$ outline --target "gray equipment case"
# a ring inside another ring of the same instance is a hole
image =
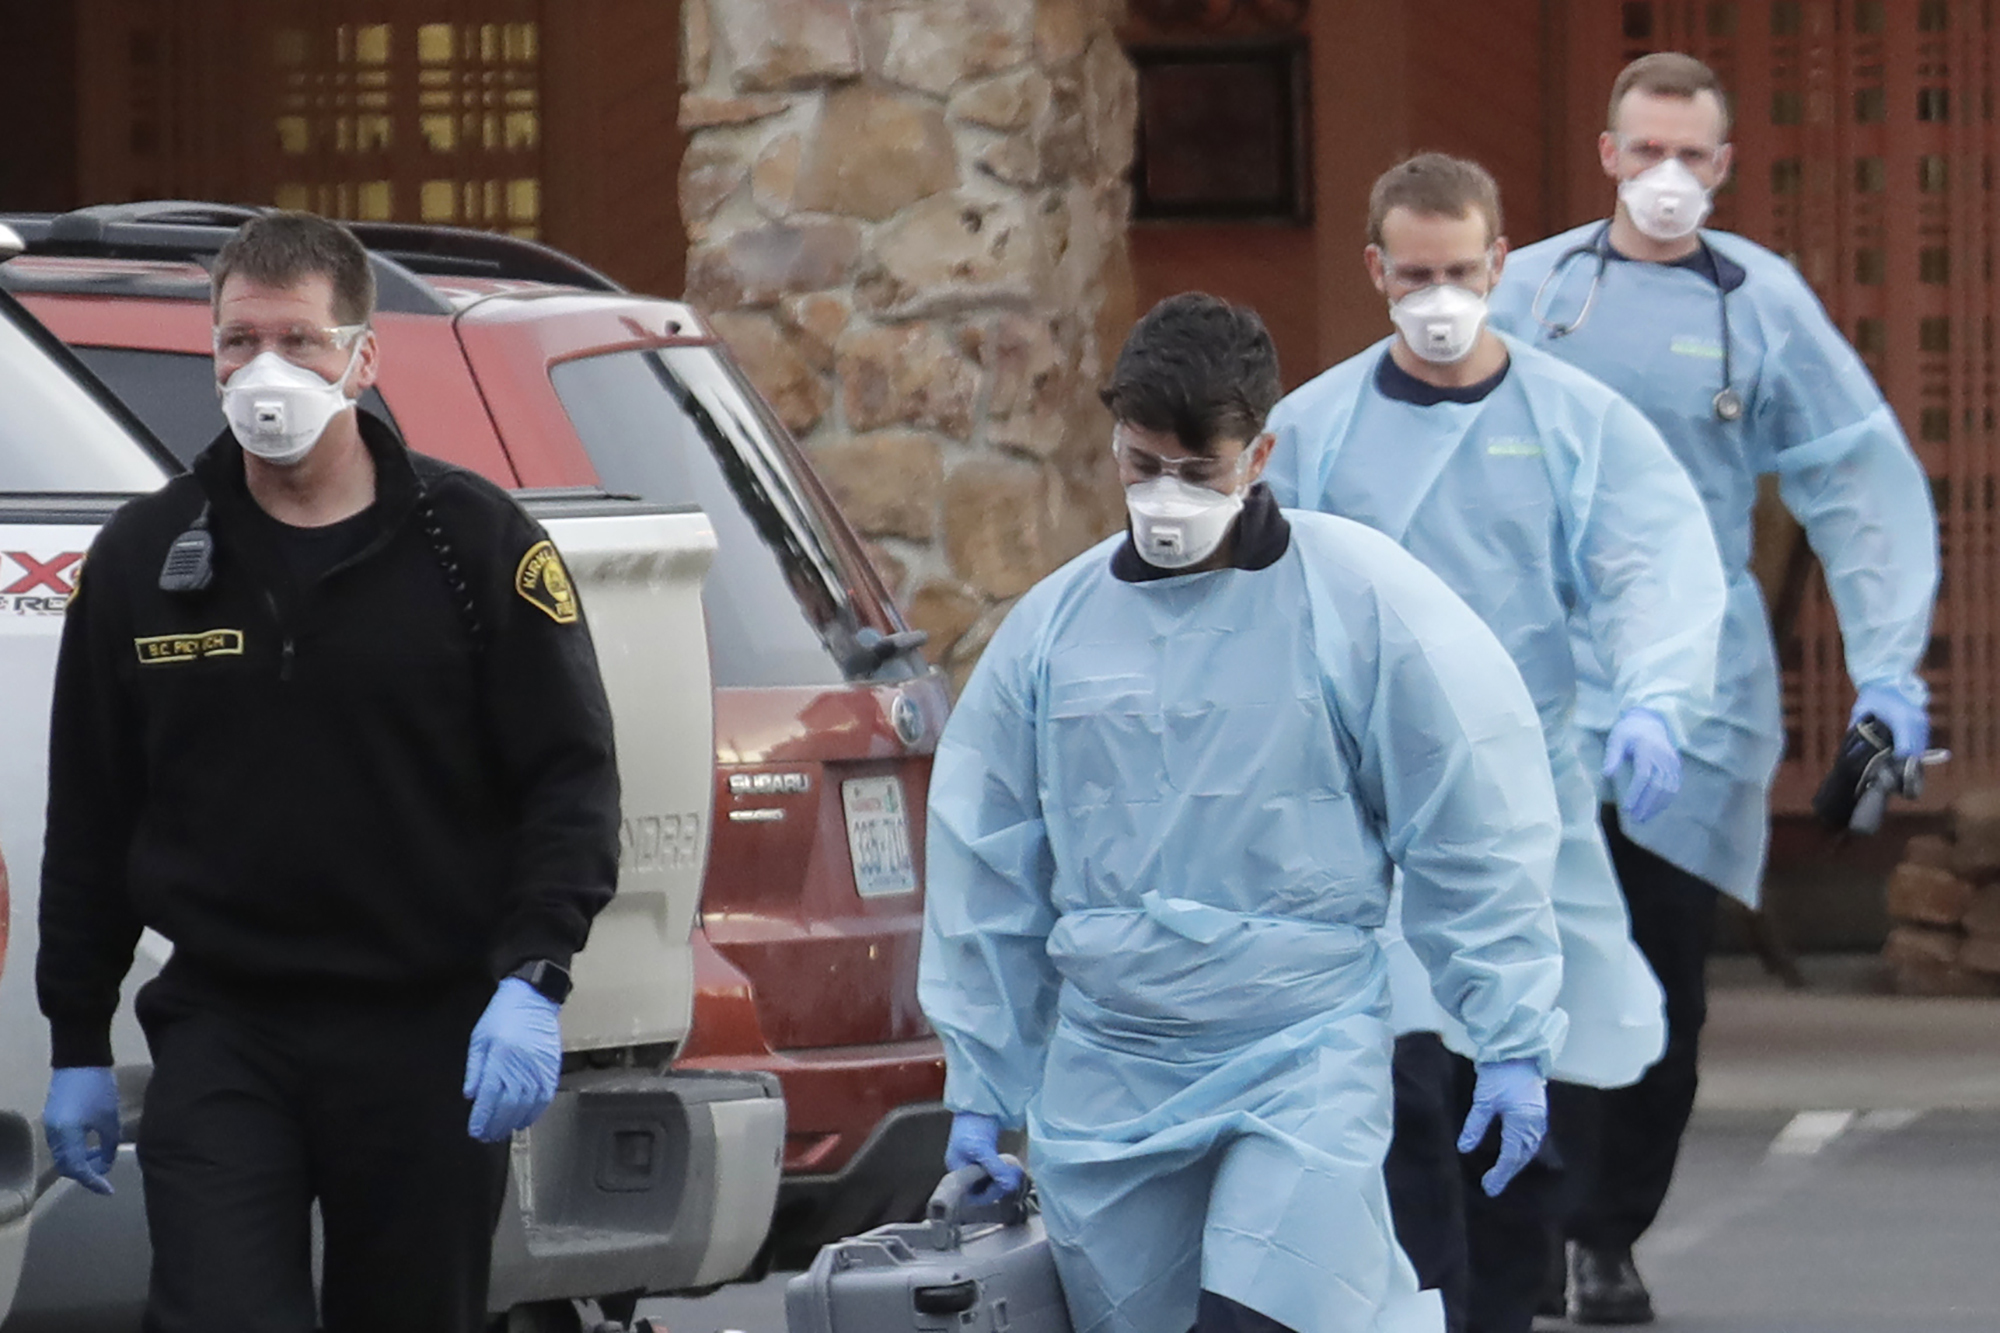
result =
[[[886,1225],[822,1248],[808,1270],[786,1284],[786,1316],[790,1333],[1073,1333],[1040,1215],[1027,1188],[1000,1203],[974,1208],[965,1201],[988,1177],[975,1165],[946,1176],[930,1199],[925,1222]]]

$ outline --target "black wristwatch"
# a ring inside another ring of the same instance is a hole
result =
[[[572,989],[572,976],[566,968],[547,959],[534,959],[522,964],[506,975],[524,981],[550,1001],[559,1005],[566,1000]]]

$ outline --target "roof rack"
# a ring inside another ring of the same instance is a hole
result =
[[[501,233],[428,225],[386,222],[348,222],[348,226],[373,253],[390,258],[419,274],[525,280],[573,286],[594,291],[621,292],[626,289],[603,273],[562,252],[536,242]]]
[[[345,223],[370,251],[377,282],[377,309],[402,313],[449,314],[453,308],[423,279],[428,275],[524,280],[616,292],[624,289],[602,273],[549,247],[515,237],[466,229],[391,223]],[[0,222],[19,234],[29,254],[101,258],[176,259],[200,263],[214,256],[240,224],[272,209],[198,201],[167,200],[90,206],[65,213],[0,214]]]

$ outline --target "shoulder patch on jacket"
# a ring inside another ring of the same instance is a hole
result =
[[[520,596],[560,624],[574,623],[580,614],[574,588],[559,555],[551,541],[544,539],[532,545],[522,558],[515,577],[515,589]]]

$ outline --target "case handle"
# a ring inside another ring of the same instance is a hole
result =
[[[966,1166],[944,1176],[929,1199],[926,1215],[931,1227],[936,1249],[947,1250],[958,1247],[960,1226],[973,1223],[995,1223],[1014,1226],[1025,1221],[1029,1213],[1030,1183],[1024,1168],[1021,1175],[1022,1184],[1017,1190],[997,1201],[976,1205],[968,1203],[969,1195],[989,1181],[989,1174],[977,1164]],[[1022,1164],[1013,1156],[1003,1154],[1003,1159],[1019,1168]]]

